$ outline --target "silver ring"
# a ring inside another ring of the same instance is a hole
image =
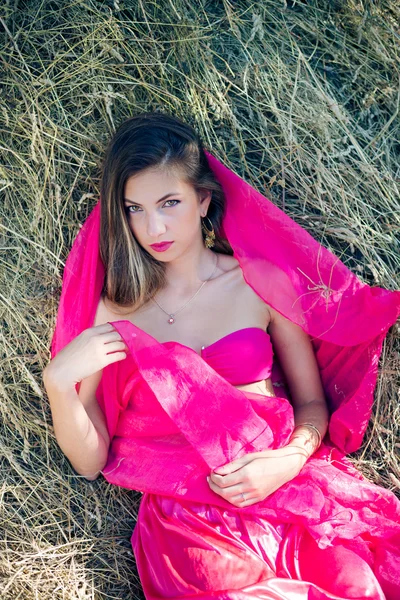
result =
[[[245,500],[244,493],[241,493],[241,495],[244,502]]]

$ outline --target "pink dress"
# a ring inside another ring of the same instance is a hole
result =
[[[360,533],[348,539],[338,537],[324,548],[320,548],[308,529],[297,518],[279,517],[279,510],[275,516],[251,513],[221,504],[219,496],[211,492],[210,503],[145,492],[142,497],[137,520],[131,540],[139,574],[146,598],[152,600],[164,598],[283,599],[291,600],[322,599],[351,599],[398,600],[400,596],[400,560],[392,545],[400,540],[399,527],[392,523],[393,540],[377,544],[374,532],[360,522],[358,526]],[[202,350],[201,359],[233,385],[241,385],[271,376],[273,352],[269,336],[263,329],[245,328],[228,335]],[[127,486],[130,456],[134,462],[139,462],[137,436],[143,435],[142,442],[146,446],[146,430],[161,438],[180,434],[174,424],[156,426],[163,421],[163,408],[148,404],[148,396],[136,393],[134,402],[131,396],[118,421],[108,463],[104,470],[105,477],[114,484]],[[359,520],[360,503],[355,503],[355,497],[364,492],[365,510],[371,504],[371,516],[380,509],[378,498],[400,514],[399,504],[390,493],[364,479],[337,450],[323,446],[312,459],[333,470],[339,485],[324,489],[329,495],[342,494],[343,506],[337,505],[344,512],[349,511],[345,504],[349,502],[355,521]],[[308,498],[298,498],[299,509],[306,510],[304,503]],[[266,397],[262,401],[271,404],[280,400]],[[380,522],[388,526],[390,522],[381,513]],[[183,345],[168,341],[163,347]],[[171,462],[173,467],[175,456],[171,447]],[[131,391],[135,375],[128,386]],[[283,393],[278,386],[275,393]],[[343,485],[348,488],[345,495]]]
[[[112,441],[104,476],[110,483],[144,493],[132,542],[147,598],[289,598],[294,600],[329,598],[400,598],[400,503],[390,491],[369,482],[349,464],[344,455],[359,449],[370,418],[383,340],[400,315],[400,290],[388,290],[363,283],[341,260],[268,199],[206,151],[207,161],[223,189],[227,208],[219,234],[229,242],[247,283],[263,301],[310,335],[331,414],[326,442],[306,463],[299,475],[259,503],[238,509],[210,489],[205,478],[211,471],[248,453],[286,446],[294,426],[292,407],[282,392],[281,381],[271,373],[277,398],[239,391],[219,367],[239,361],[241,373],[250,364],[229,351],[229,360],[211,362],[211,353],[234,348],[234,335],[200,355],[175,341],[162,344],[125,319],[111,323],[130,348],[126,359],[106,366],[96,394]],[[92,326],[107,271],[100,254],[101,221],[107,217],[107,204],[100,198],[78,233],[65,264],[61,297],[51,347],[51,358],[85,329]]]

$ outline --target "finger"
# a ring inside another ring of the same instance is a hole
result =
[[[107,332],[101,334],[101,341],[107,344],[110,342],[121,341],[125,343],[124,340],[118,332],[114,330],[115,331]]]
[[[115,341],[107,344],[107,355],[108,355],[116,351],[127,351],[127,347],[125,343],[121,341]]]
[[[225,487],[239,483],[240,481],[247,480],[249,473],[248,467],[248,463],[244,463],[234,471],[225,475],[222,475],[212,471],[211,474],[213,481],[222,487]]]
[[[237,459],[231,462],[226,464],[219,467],[213,471],[215,474],[222,475],[226,475],[231,473],[239,469],[243,466],[249,462],[249,460],[244,457],[241,459]]]
[[[246,501],[251,495],[251,490],[245,489],[246,488],[242,485],[243,486],[238,486],[237,489],[232,490],[232,494],[230,496],[230,500],[236,503],[242,503]],[[245,498],[243,499],[242,493],[243,494]]]
[[[243,499],[243,497],[235,491],[236,492],[232,495],[227,494],[226,490],[222,490],[212,482],[209,476],[207,479],[211,490],[222,497],[233,505],[242,508],[254,504],[260,500],[256,497],[251,497]],[[246,493],[243,491],[244,495]]]
[[[215,483],[210,476],[209,477],[208,475],[207,480],[211,488],[215,491],[220,495],[226,498],[229,493],[228,489],[229,490],[231,490],[231,494],[237,492],[238,485],[227,487],[222,487]],[[232,487],[234,488],[232,491]]]
[[[245,501],[240,495],[239,499],[240,498],[238,501],[236,498],[235,504],[241,508],[245,507],[250,506],[259,502],[259,499],[256,497],[245,498]]]
[[[213,483],[217,485],[223,489],[240,483],[243,479],[241,472],[238,471],[228,475],[219,475],[212,472],[210,476]]]
[[[125,352],[113,352],[115,353],[107,354],[107,362],[105,366],[121,360],[125,359],[127,355],[126,354]]]
[[[241,457],[214,469],[215,473],[222,475],[231,473],[250,463],[256,459],[263,456],[263,452],[255,452],[246,454]]]
[[[242,490],[245,497],[244,500],[241,493],[236,493],[228,497],[224,496],[225,499],[235,506],[242,508],[243,507],[249,506],[261,500],[257,496],[251,495],[251,491],[246,491]]]
[[[228,487],[222,488],[213,482],[209,476],[207,479],[211,489],[230,502],[234,497],[241,497],[240,494],[241,492],[245,493],[247,490],[248,494],[251,490],[245,489],[243,482],[239,482],[239,483]]]
[[[95,329],[99,332],[102,333],[104,330],[104,332],[117,331],[115,327],[109,322],[108,322],[92,327]]]
[[[207,477],[207,481],[211,490],[215,492],[217,494],[221,496],[223,496],[222,490],[217,485],[212,482],[210,477]]]

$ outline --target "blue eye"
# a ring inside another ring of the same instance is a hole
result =
[[[137,210],[131,210],[133,211],[129,210],[133,208],[139,208],[140,210],[140,207],[136,205],[131,205],[127,207],[125,207],[127,212],[132,214],[135,213],[140,212]],[[178,200],[168,200],[164,203],[164,207],[168,202],[174,202],[177,203],[171,206],[174,206],[180,203],[180,201]]]

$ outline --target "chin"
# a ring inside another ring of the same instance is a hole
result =
[[[161,262],[166,263],[171,261],[171,256],[167,256],[165,255],[169,253],[167,252],[157,252],[151,249],[146,249],[146,252],[159,262]]]
[[[153,254],[150,255],[158,262],[165,263],[171,262],[171,258],[165,258],[161,256],[156,256]]]

